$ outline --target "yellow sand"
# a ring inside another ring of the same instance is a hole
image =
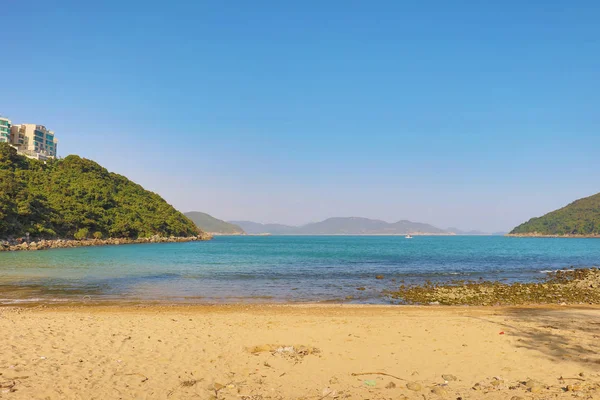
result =
[[[92,306],[30,309],[0,308],[0,399],[7,399],[404,399],[510,399],[516,396],[526,399],[575,398],[600,399],[600,308],[471,308],[360,306],[222,305],[218,306]],[[542,386],[531,392],[521,383],[529,379],[538,380]],[[442,374],[454,375],[459,379],[445,384]],[[408,390],[407,381],[419,384],[421,391]],[[354,374],[384,372],[395,376]],[[575,392],[563,391],[568,384]]]

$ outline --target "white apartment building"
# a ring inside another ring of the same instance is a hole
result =
[[[58,140],[54,136],[54,132],[49,130],[44,125],[28,124],[20,124],[18,125],[13,125],[10,131],[10,141],[13,146],[17,147],[18,151],[28,156],[36,158],[43,159],[50,157],[56,157]]]

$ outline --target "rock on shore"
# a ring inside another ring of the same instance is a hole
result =
[[[600,269],[595,268],[588,269],[560,270],[549,274],[544,282],[536,283],[518,283],[508,284],[499,282],[479,281],[454,281],[446,283],[433,283],[429,282],[423,285],[401,285],[397,291],[388,292],[389,297],[411,304],[471,305],[511,305],[534,304],[600,304]]]
[[[61,248],[69,248],[95,246],[117,245],[130,244],[157,243],[166,243],[185,242],[210,240],[213,236],[206,234],[188,237],[164,237],[156,235],[151,237],[134,239],[126,238],[90,239],[79,240],[69,239],[54,239],[50,240],[42,239],[37,241],[33,240],[28,242],[24,241],[10,240],[6,240],[0,241],[0,251],[31,251]]]

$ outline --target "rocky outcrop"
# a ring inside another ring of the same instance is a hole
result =
[[[127,238],[91,239],[78,240],[68,239],[56,239],[48,240],[42,239],[37,241],[33,240],[28,242],[22,239],[12,240],[6,240],[0,241],[0,251],[32,251],[59,248],[69,248],[95,246],[117,245],[130,244],[157,243],[171,243],[180,242],[201,241],[210,240],[212,236],[204,233],[200,235],[188,237],[170,237],[154,236],[146,238],[131,239]]]
[[[494,281],[456,281],[436,283],[429,282],[422,285],[401,285],[397,291],[392,291],[388,293],[390,297],[408,304],[453,305],[519,305],[542,304],[600,304],[600,269],[596,268],[561,270],[549,273],[543,282],[517,283],[510,284]]]

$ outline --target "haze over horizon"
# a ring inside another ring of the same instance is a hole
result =
[[[466,230],[503,231],[600,190],[598,182],[600,137],[600,3],[592,1],[506,2],[494,4],[432,2],[412,4],[390,1],[275,2],[271,1],[191,4],[109,0],[99,3],[68,1],[50,3],[28,0],[3,4],[2,14],[7,26],[0,35],[5,61],[1,65],[0,113],[19,123],[39,123],[57,132],[59,155],[77,154],[89,158],[157,193],[182,211],[203,211],[221,219],[299,225],[332,217],[357,216],[393,222],[404,219]],[[20,29],[18,21],[27,21],[27,29]]]

